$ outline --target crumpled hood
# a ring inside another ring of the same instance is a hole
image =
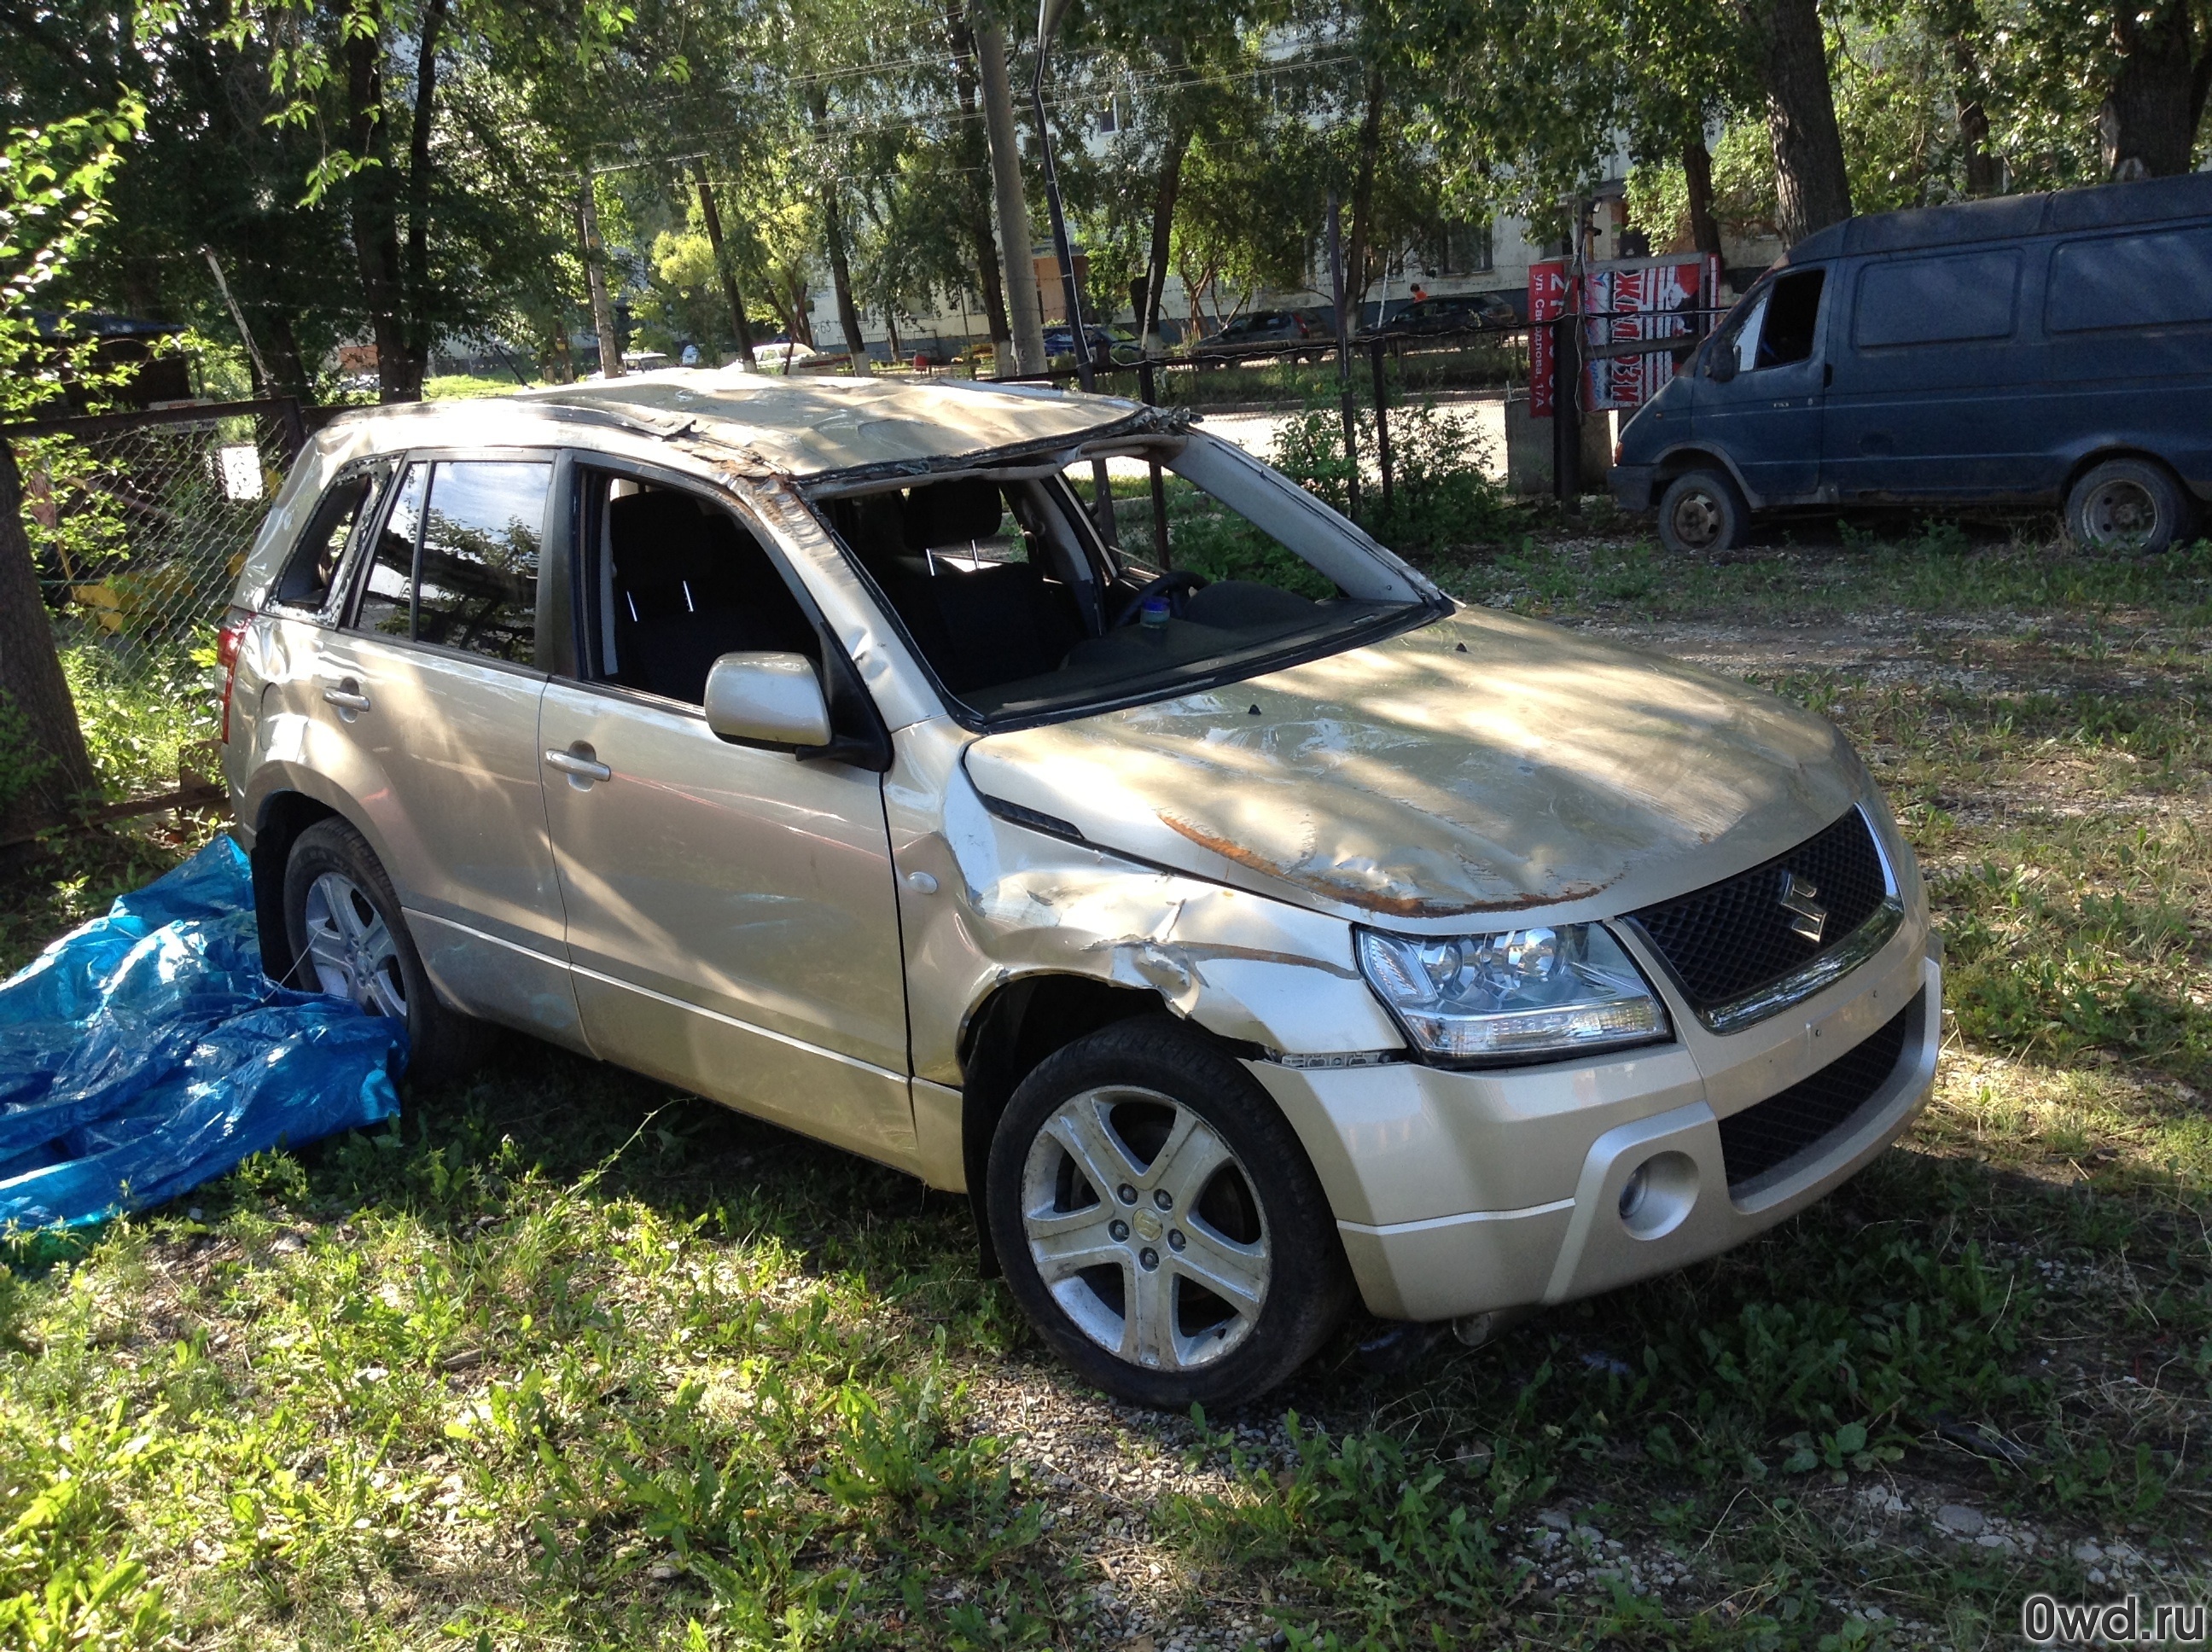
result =
[[[1412,930],[1467,929],[1465,918],[1542,910],[1551,922],[1613,915],[1719,879],[1784,851],[1835,819],[1865,788],[1864,771],[1832,725],[1767,694],[1672,661],[1495,610],[1474,608],[1383,643],[1211,691],[978,740],[966,752],[967,772],[981,792],[1073,823],[1093,843],[1261,894]]]

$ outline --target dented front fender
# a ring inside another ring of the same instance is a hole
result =
[[[918,1078],[951,1087],[962,1084],[961,1046],[974,1015],[996,988],[1024,976],[1057,973],[1157,993],[1173,1011],[1222,1036],[1284,1053],[1321,1054],[1401,1048],[1401,1035],[1358,973],[1348,921],[1145,863],[1000,818],[990,812],[960,762],[971,735],[942,718],[900,730],[884,790],[906,953],[915,1070]]]

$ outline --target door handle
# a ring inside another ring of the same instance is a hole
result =
[[[609,766],[596,761],[588,745],[577,750],[547,749],[544,753],[544,759],[548,766],[568,774],[573,781],[586,783],[609,781],[613,778],[613,772]]]
[[[372,703],[368,695],[361,691],[357,679],[348,676],[336,686],[323,689],[322,698],[325,702],[339,708],[342,717],[349,721],[353,715],[369,710]]]

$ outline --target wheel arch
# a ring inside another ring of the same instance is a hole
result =
[[[2154,450],[2135,443],[2109,442],[2094,447],[2072,460],[2058,490],[2062,508],[2069,502],[2074,489],[2089,472],[2103,464],[2118,460],[2132,460],[2154,465],[2167,475],[2185,502],[2194,501],[2195,495],[2175,465]]]
[[[1759,508],[1764,498],[1749,487],[1737,465],[1720,448],[1689,443],[1666,451],[1653,462],[1653,487],[1655,501],[1666,485],[1683,475],[1701,469],[1718,469],[1729,477],[1749,508]]]
[[[360,829],[361,822],[332,801],[291,786],[279,786],[265,793],[252,811],[253,842],[248,856],[257,928],[264,971],[274,981],[287,984],[295,963],[283,912],[283,886],[293,845],[305,830],[324,819],[341,818]]]
[[[968,1017],[960,1046],[962,1160],[980,1248],[979,1260],[984,1277],[995,1277],[1000,1270],[985,1206],[986,1167],[994,1132],[1021,1081],[1048,1057],[1085,1036],[1121,1021],[1170,1010],[1161,993],[1071,973],[1040,972],[1018,976],[994,987]],[[1184,1017],[1186,1023],[1209,1037],[1217,1036]]]

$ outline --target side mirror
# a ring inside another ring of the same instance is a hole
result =
[[[1739,360],[1732,339],[1717,343],[1712,353],[1707,368],[1707,375],[1716,382],[1727,383],[1738,375]]]
[[[749,744],[799,748],[827,746],[833,738],[827,701],[812,662],[801,653],[779,652],[731,652],[720,656],[710,669],[706,683],[703,710],[709,728],[720,738]]]

